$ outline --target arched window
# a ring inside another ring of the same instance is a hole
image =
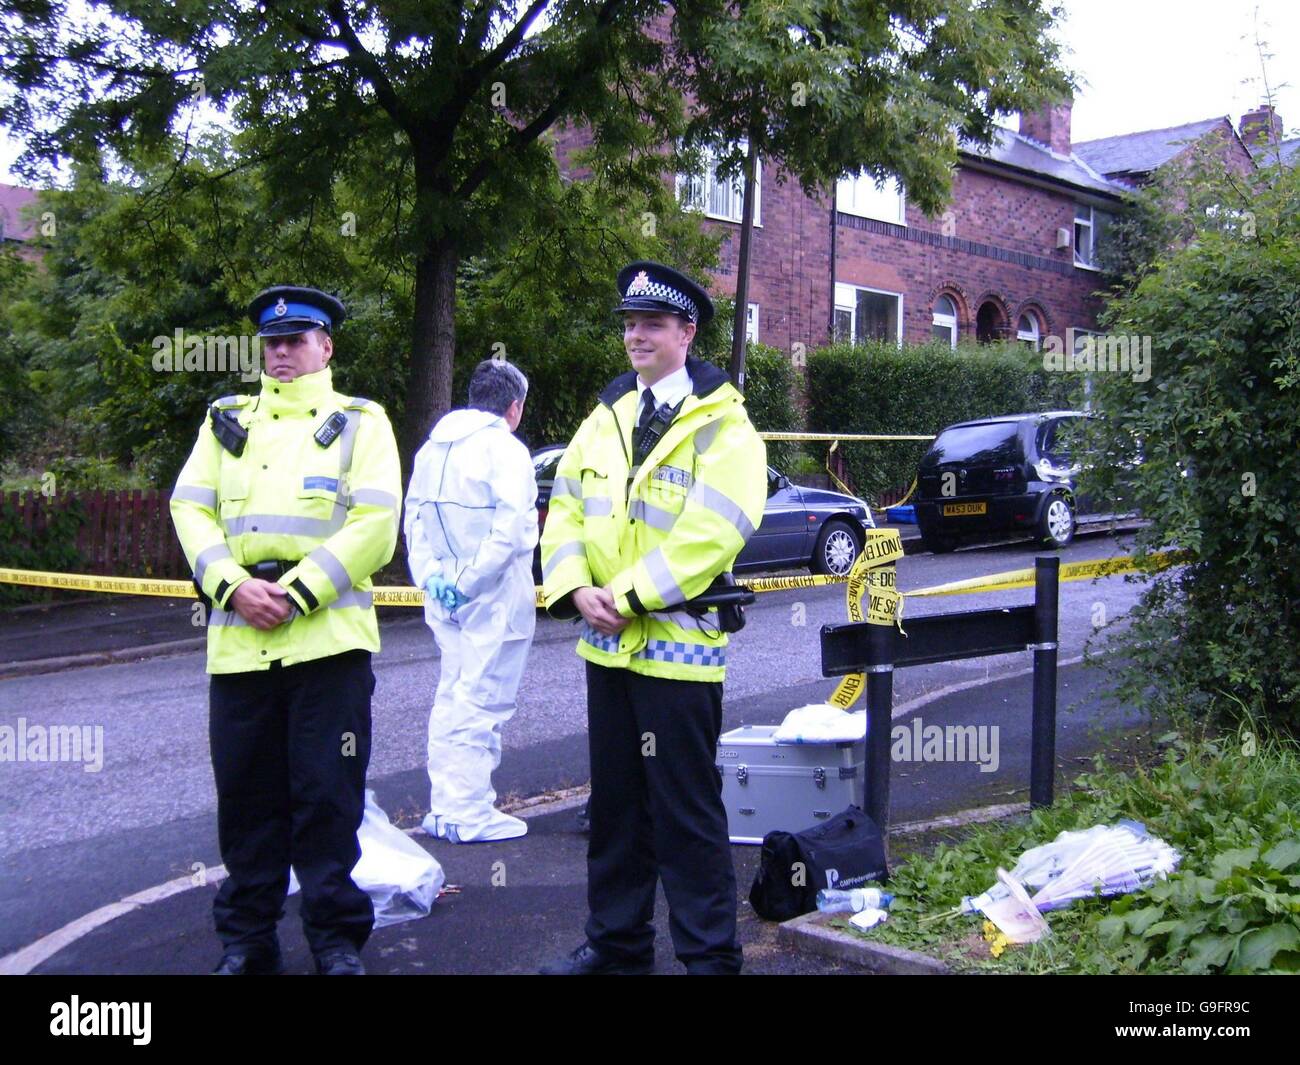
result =
[[[1041,329],[1037,315],[1031,312],[1021,314],[1017,329],[1017,339],[1035,351],[1039,350],[1041,339]]]
[[[935,338],[947,341],[952,348],[956,347],[958,333],[957,310],[954,301],[948,295],[940,295],[935,302],[933,310],[933,319],[932,334]]]

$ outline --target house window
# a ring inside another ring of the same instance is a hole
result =
[[[1099,254],[1110,219],[1109,213],[1077,203],[1074,226],[1074,262],[1076,266],[1091,269],[1100,269]]]
[[[946,341],[952,349],[956,347],[958,332],[956,304],[949,296],[942,295],[934,302],[932,334],[936,339]]]
[[[835,329],[837,339],[859,343],[869,339],[891,340],[901,344],[902,298],[900,294],[835,283]]]
[[[703,153],[705,164],[703,174],[678,175],[677,184],[679,201],[685,207],[703,212],[708,217],[739,223],[743,221],[744,179],[741,173],[729,179],[719,177],[716,172],[717,153],[707,147]],[[761,199],[761,159],[756,162],[755,183],[754,226],[760,225]],[[747,149],[746,143],[741,141],[742,152]]]
[[[746,326],[746,333],[747,341],[751,343],[758,343],[759,339],[759,305],[756,303],[747,303]]]
[[[1035,351],[1039,350],[1041,341],[1041,331],[1039,321],[1035,314],[1028,312],[1020,316],[1017,329],[1017,339]]]
[[[863,173],[856,176],[843,178],[838,181],[836,199],[837,211],[901,225],[905,225],[905,198],[903,188],[895,177],[887,179],[879,186],[870,174]]]

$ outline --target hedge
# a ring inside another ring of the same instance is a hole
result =
[[[814,351],[809,358],[809,431],[874,434],[936,434],[946,426],[964,420],[1073,406],[1071,392],[1078,387],[1078,376],[1044,372],[1041,356],[1014,342],[995,345],[963,345],[954,350],[941,341],[901,347],[889,342],[874,341],[858,344],[840,343]],[[928,444],[917,442],[884,442],[841,445],[854,490],[870,499],[890,489],[910,484]]]

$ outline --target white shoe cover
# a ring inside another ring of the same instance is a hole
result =
[[[454,823],[443,817],[430,813],[424,819],[422,826],[424,831],[432,836],[458,843],[501,841],[525,836],[528,830],[527,822],[489,807],[485,817],[469,823]]]

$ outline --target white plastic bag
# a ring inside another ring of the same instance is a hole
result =
[[[424,849],[391,823],[387,815],[378,805],[373,791],[367,788],[363,821],[358,831],[361,857],[352,871],[352,880],[370,896],[374,908],[376,929],[404,921],[427,916],[445,881],[445,875],[439,863]],[[291,870],[289,894],[299,891],[297,879]]]
[[[790,711],[772,736],[773,742],[780,744],[818,744],[863,741],[866,731],[866,711],[848,712],[833,705],[824,703],[806,705]]]

